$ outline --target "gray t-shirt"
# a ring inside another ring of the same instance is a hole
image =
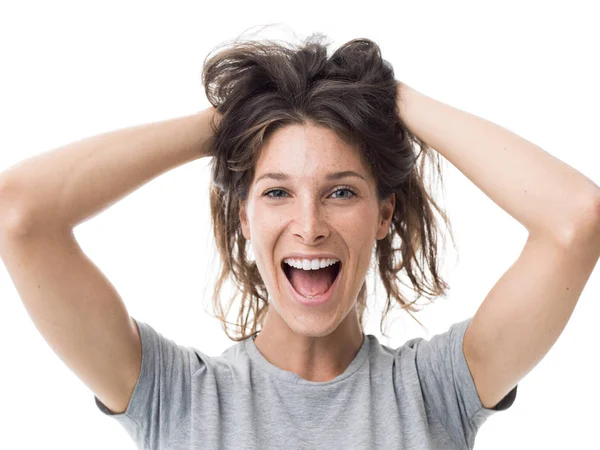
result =
[[[156,332],[150,325],[136,320],[142,343],[142,360],[141,371],[126,412],[114,415],[94,396],[97,407],[105,414],[115,418],[126,430],[140,449],[392,449],[437,450],[472,449],[478,429],[494,412],[508,409],[516,399],[517,386],[493,409],[484,408],[479,398],[462,350],[462,340],[471,317],[428,339],[413,338],[395,350],[379,343],[374,335],[366,335],[359,351],[344,373],[328,382],[309,381],[269,363],[258,350],[252,337],[231,346],[219,356],[211,357],[191,347],[182,346]]]

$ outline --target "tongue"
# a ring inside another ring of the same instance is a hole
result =
[[[334,281],[337,269],[335,264],[326,268],[315,270],[305,270],[290,268],[290,281],[295,290],[305,297],[319,295],[327,291]]]

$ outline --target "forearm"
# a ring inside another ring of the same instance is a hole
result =
[[[0,175],[7,183],[5,196],[0,203],[5,213],[10,206],[13,214],[18,210],[19,226],[28,230],[52,227],[73,227],[94,216],[125,196],[161,174],[206,155],[212,134],[208,119],[216,111],[211,107],[191,115],[126,128],[87,138],[32,157],[19,163]]]
[[[598,186],[575,169],[519,136],[496,124],[428,97],[403,83],[398,84],[398,104],[400,117],[412,132],[447,159],[499,206],[533,233],[549,235],[561,240],[570,238],[574,226],[586,218],[597,220],[597,210]]]

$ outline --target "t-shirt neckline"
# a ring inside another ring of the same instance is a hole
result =
[[[332,380],[320,382],[307,380],[292,372],[280,368],[270,363],[260,352],[256,346],[254,341],[255,335],[247,338],[244,342],[244,348],[253,363],[262,370],[279,379],[285,382],[293,384],[309,386],[319,386],[335,384],[353,375],[364,363],[368,358],[371,346],[370,335],[363,334],[363,342],[357,354],[345,371]]]

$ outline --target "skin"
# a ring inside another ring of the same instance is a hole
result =
[[[310,124],[287,126],[276,131],[264,142],[246,202],[240,204],[240,217],[244,237],[249,240],[260,272],[269,294],[270,306],[262,329],[255,341],[256,347],[271,364],[311,381],[329,381],[343,373],[358,353],[364,339],[356,308],[358,293],[368,270],[375,241],[385,237],[389,229],[395,204],[394,194],[379,203],[376,194],[375,179],[360,158],[359,150],[346,144],[330,129]],[[334,254],[342,261],[343,267],[339,283],[328,303],[315,307],[307,307],[298,303],[289,292],[288,281],[280,267],[283,258],[296,252],[313,254],[325,252]],[[326,180],[327,173],[354,170],[366,178],[348,177],[337,180]],[[289,175],[289,180],[257,179],[266,172],[282,172]],[[344,187],[354,190],[355,196]]]

